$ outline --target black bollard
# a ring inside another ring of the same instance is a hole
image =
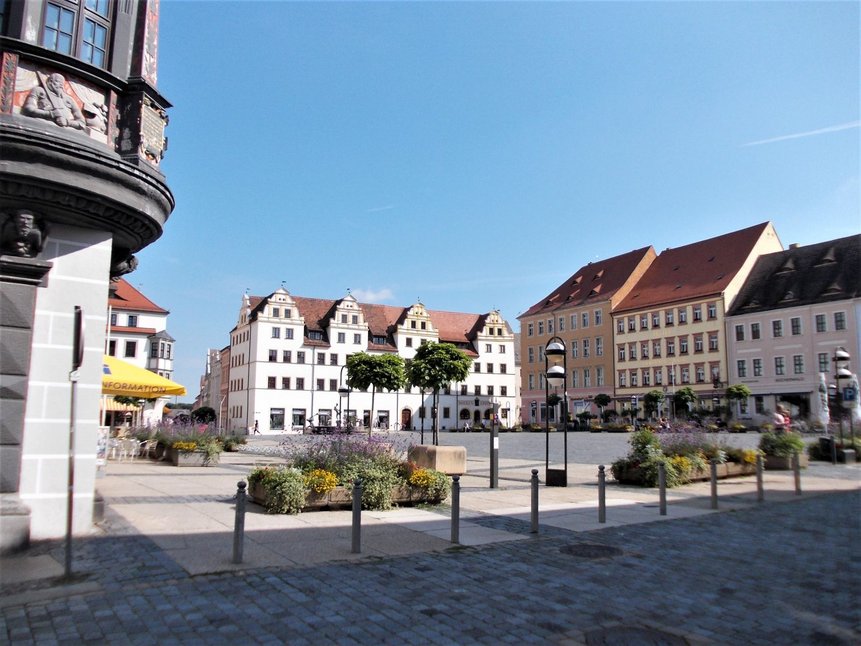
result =
[[[452,478],[452,486],[451,535],[451,542],[455,544],[459,544],[459,527],[460,505],[460,476],[455,474]]]
[[[243,559],[245,514],[247,497],[246,492],[247,483],[241,480],[237,485],[235,513],[235,521],[233,541],[233,563],[238,564],[242,563]]]
[[[659,469],[658,473],[659,477],[659,512],[661,516],[667,516],[666,486],[666,468],[664,463],[659,463],[658,467]]]
[[[354,482],[352,497],[352,553],[356,554],[361,553],[361,509],[362,487],[361,480],[357,478]]]
[[[801,479],[800,462],[800,455],[798,452],[794,452],[792,459],[792,464],[794,473],[795,489],[795,495],[802,495]]]
[[[761,453],[757,454],[756,469],[757,495],[757,502],[764,502],[763,470],[763,458]]]
[[[718,509],[717,479],[717,460],[712,457],[710,467],[711,465],[711,509]]]
[[[538,469],[532,469],[531,484],[531,533],[537,534],[539,530],[539,519],[538,515],[539,501],[539,488]]]
[[[598,523],[606,523],[606,484],[605,465],[599,465],[598,470]]]

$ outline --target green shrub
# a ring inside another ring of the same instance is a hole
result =
[[[391,498],[392,488],[399,483],[396,470],[380,465],[372,465],[365,469],[362,475],[362,505],[363,509],[380,510],[387,510],[392,508],[392,502]]]
[[[299,514],[305,503],[305,482],[303,474],[298,469],[283,467],[254,468],[248,477],[249,488],[258,484],[263,487],[267,494],[265,504],[266,510],[271,513],[286,514]]]
[[[634,459],[638,459],[642,461],[647,459],[656,451],[661,452],[660,445],[658,438],[651,429],[645,428],[634,433],[630,439],[631,450],[631,454]]]
[[[247,439],[243,436],[232,435],[221,438],[221,442],[224,449],[224,451],[231,452],[235,451],[239,445],[243,445],[247,444]]]
[[[760,439],[759,448],[764,454],[779,457],[790,457],[796,453],[802,452],[805,447],[805,443],[799,434],[790,432],[776,433],[767,432],[762,434]]]
[[[448,497],[451,485],[447,475],[433,469],[416,469],[409,478],[408,482],[411,486],[416,487],[422,490],[429,503],[436,504],[440,503]]]

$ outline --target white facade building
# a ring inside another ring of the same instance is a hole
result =
[[[439,428],[446,429],[491,419],[496,404],[501,426],[512,424],[517,410],[517,380],[513,332],[496,310],[482,315],[427,310],[421,302],[405,308],[357,302],[351,294],[335,301],[293,296],[282,288],[266,297],[244,296],[236,327],[231,331],[227,430],[246,433],[257,426],[261,433],[299,432],[308,425],[323,426],[347,425],[347,415],[362,426],[400,429],[431,428],[431,394],[408,388],[395,392],[376,392],[372,420],[371,393],[354,390],[342,397],[338,390],[347,383],[346,357],[358,352],[396,353],[408,361],[423,342],[446,342],[455,345],[473,359],[473,367],[465,383],[452,384],[439,395]]]

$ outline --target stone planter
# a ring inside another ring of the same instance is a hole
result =
[[[218,463],[218,454],[209,459],[204,451],[182,451],[172,448],[167,448],[166,458],[172,465],[182,467],[204,467],[213,466]]]
[[[308,491],[302,511],[314,511],[352,508],[352,487],[337,486],[330,492],[323,494]],[[396,505],[403,505],[426,501],[425,497],[421,495],[420,491],[408,486],[399,486],[392,489],[392,503]],[[266,489],[258,483],[249,488],[249,494],[253,501],[265,507],[268,495]]]
[[[765,458],[765,468],[768,470],[789,470],[793,468],[791,457],[782,457],[767,455]],[[799,460],[801,468],[807,468],[809,461],[807,454],[799,454]]]
[[[728,463],[717,464],[717,479],[723,479],[756,474],[756,468],[754,464],[726,462]],[[641,485],[641,470],[637,467],[626,469],[617,480],[621,484]],[[711,469],[709,467],[704,470],[694,471],[690,477],[690,482],[709,481],[711,478]]]

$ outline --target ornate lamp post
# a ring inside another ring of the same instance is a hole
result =
[[[835,368],[836,401],[843,403],[844,408],[849,408],[846,401],[843,397],[844,393],[841,389],[840,384],[841,380],[851,380],[852,374],[848,367],[851,356],[844,348],[839,347],[832,358]],[[852,440],[852,448],[854,448],[854,434],[851,408],[849,411],[849,419],[850,437]],[[843,446],[842,422],[838,426],[840,442]],[[858,397],[858,393],[853,393],[852,402]]]
[[[545,359],[545,442],[546,446],[545,463],[545,480],[546,486],[567,486],[567,351],[564,341],[557,336],[553,336],[548,342],[544,349]],[[564,444],[564,469],[549,469],[549,438],[550,384],[553,380],[555,388],[561,383],[563,387],[563,396],[561,408],[561,413]],[[561,356],[562,365],[556,363]],[[550,365],[551,356],[554,361],[554,365]]]
[[[342,399],[345,395],[347,399],[346,420],[346,427],[347,431],[351,430],[349,403],[351,389],[343,380],[343,371],[347,366],[345,365],[341,367],[339,379],[340,385],[338,389],[339,397]],[[339,427],[341,427],[341,415],[339,412]],[[341,410],[343,411],[343,406],[341,406]]]

